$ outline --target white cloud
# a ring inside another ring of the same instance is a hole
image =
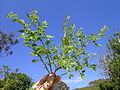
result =
[[[78,83],[83,80],[81,78],[81,77],[77,77],[72,79],[62,80],[62,81],[66,83],[75,83],[73,84]]]

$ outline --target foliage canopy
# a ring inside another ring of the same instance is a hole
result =
[[[103,55],[101,55],[100,64],[101,69],[105,72],[102,73],[107,76],[109,79],[110,77],[111,83],[110,81],[110,85],[112,82],[113,88],[120,88],[119,85],[120,87],[120,33],[114,33],[114,36],[111,36],[109,40],[109,43],[107,45],[107,50],[105,54]]]
[[[32,79],[30,77],[23,73],[18,73],[19,69],[18,68],[14,71],[11,70],[7,65],[3,65],[3,67],[0,71],[0,79],[1,77],[0,82],[0,89],[5,90],[26,90],[32,87],[33,83],[32,84]]]

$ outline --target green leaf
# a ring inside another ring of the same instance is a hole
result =
[[[27,12],[26,15],[29,19],[30,17],[30,16]]]
[[[85,79],[84,73],[80,73],[81,78],[84,79]]]
[[[104,31],[108,31],[109,27],[105,25],[104,24],[104,29],[103,27]]]
[[[96,64],[93,64],[89,66],[93,69],[91,70],[94,70],[96,71]]]
[[[46,29],[48,27],[46,26],[41,26],[42,29]]]
[[[70,45],[66,47],[70,48],[74,48],[76,46],[72,45]]]
[[[54,36],[48,35],[45,36],[48,38],[54,38]]]
[[[83,34],[83,31],[80,30],[76,33],[77,37],[78,37]]]
[[[93,36],[88,36],[88,39],[95,40],[99,40],[101,38]]]
[[[68,26],[63,26],[64,31],[65,30],[69,28]]]
[[[18,22],[18,19],[14,19],[13,22]]]
[[[32,13],[31,17],[36,20],[38,20],[39,19],[37,15],[33,14]]]
[[[58,55],[54,55],[54,57],[53,58],[57,60],[61,59],[60,58]]]
[[[69,63],[70,65],[70,67],[76,64],[75,62],[73,63]]]
[[[106,26],[103,27],[103,28],[99,30],[101,32],[99,33],[104,33],[106,31],[110,31],[108,29],[110,28]]]
[[[19,70],[20,69],[16,68],[15,72],[18,72]]]
[[[73,23],[71,28],[74,29],[76,28],[75,23],[74,25]]]
[[[51,61],[48,63],[53,64],[54,64],[54,61]]]
[[[98,32],[98,36],[105,37],[106,35],[107,34],[99,33]]]
[[[42,29],[39,25],[38,30],[42,30]]]
[[[69,73],[71,71],[70,68],[66,68],[66,69]]]
[[[82,69],[80,66],[76,66],[75,69],[75,71],[78,71]]]
[[[66,19],[70,19],[71,16],[66,16],[65,19],[66,21]]]
[[[50,39],[46,40],[45,44],[47,45],[51,43],[52,41],[53,40],[48,40]]]
[[[64,45],[69,45],[69,41],[67,37],[64,37],[64,40],[63,38],[62,42]]]
[[[25,30],[20,30],[17,32],[25,33]]]
[[[22,24],[26,23],[25,22],[24,20],[20,19],[19,19],[16,21]]]
[[[102,33],[105,31],[102,29],[99,30],[101,34]]]
[[[50,48],[54,48],[55,46],[56,45],[51,45]]]
[[[44,21],[42,23],[43,25],[48,26],[49,25],[48,22]]]
[[[56,53],[60,51],[56,49],[53,49],[49,52],[54,53]]]
[[[93,33],[90,34],[93,36],[95,36],[95,34]]]
[[[8,66],[6,65],[1,65],[5,68],[8,68]]]
[[[30,44],[29,43],[25,43],[24,46],[29,47],[30,47]]]
[[[12,69],[7,69],[8,71]]]
[[[38,28],[37,34],[44,34],[45,31],[41,29],[43,28],[39,27]]]
[[[96,43],[92,43],[95,45],[99,47],[102,47],[102,45]]]
[[[33,52],[31,53],[28,54],[35,56],[38,56],[36,52]]]
[[[39,60],[32,60],[32,63],[34,63],[38,61]]]

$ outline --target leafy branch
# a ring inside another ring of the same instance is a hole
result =
[[[95,42],[98,40],[102,37],[104,37],[107,35],[103,32],[108,31],[108,27],[106,26],[105,25],[103,29],[100,29],[98,34],[95,34],[93,33],[89,35],[84,34],[84,33],[81,29],[77,29],[76,25],[73,23],[69,22],[70,16],[66,16],[64,19],[64,22],[63,27],[64,33],[63,38],[59,39],[61,40],[61,45],[54,45],[53,42],[52,38],[54,38],[55,37],[51,35],[47,35],[45,30],[49,24],[46,21],[40,22],[38,15],[38,12],[35,10],[33,10],[30,14],[26,14],[29,20],[30,20],[30,24],[28,24],[17,15],[12,13],[8,13],[7,16],[8,18],[12,18],[13,20],[13,22],[17,22],[21,24],[23,26],[23,30],[19,30],[19,32],[23,33],[21,35],[19,38],[23,38],[24,44],[27,47],[31,48],[34,51],[30,53],[31,55],[39,57],[40,60],[32,60],[32,62],[34,62],[41,61],[43,64],[48,73],[55,73],[59,70],[62,69],[66,70],[66,72],[65,74],[75,71],[79,72],[82,78],[84,78],[84,74],[85,70],[84,70],[86,67],[91,68],[94,70],[96,70],[96,64],[90,64],[88,59],[94,55],[90,54],[86,51],[86,47],[90,44],[93,44],[99,47],[103,46]],[[34,27],[34,29],[31,29],[31,27]],[[70,75],[70,77],[73,77],[73,75]],[[63,73],[62,75],[64,75]]]

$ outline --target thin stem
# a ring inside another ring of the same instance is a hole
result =
[[[45,67],[45,68],[50,75],[50,72],[47,66],[41,56],[39,55],[40,58]]]
[[[49,62],[52,61],[53,61],[51,56],[52,56],[49,49],[49,45],[47,45],[48,47],[47,46],[48,50],[49,55],[48,53],[47,55]],[[50,62],[50,69],[51,73],[53,73],[52,70],[52,64]],[[56,67],[55,63],[53,63],[56,69],[57,65]]]
[[[67,72],[60,75],[61,76],[68,74],[70,72]]]
[[[51,63],[49,64],[50,68],[50,72],[52,73],[52,68]],[[48,54],[47,55],[49,63],[51,61]]]
[[[54,71],[55,73],[57,68],[58,68],[54,62],[53,64],[55,67],[55,71]]]
[[[49,57],[51,57],[47,54],[46,54],[48,58],[48,61],[50,64],[49,63],[50,69],[51,74],[52,72],[52,67],[50,62],[51,61]],[[46,46],[44,44],[41,38],[40,40],[41,42],[44,47]],[[49,50],[49,49],[48,48],[48,50]]]
[[[50,75],[50,72],[47,66],[42,58],[42,56],[40,55],[38,55],[43,64],[44,64],[45,68]],[[33,50],[35,50],[34,47]],[[30,48],[32,48],[31,46]]]
[[[58,68],[56,68],[54,72],[55,73],[60,69],[62,68],[60,67]]]

